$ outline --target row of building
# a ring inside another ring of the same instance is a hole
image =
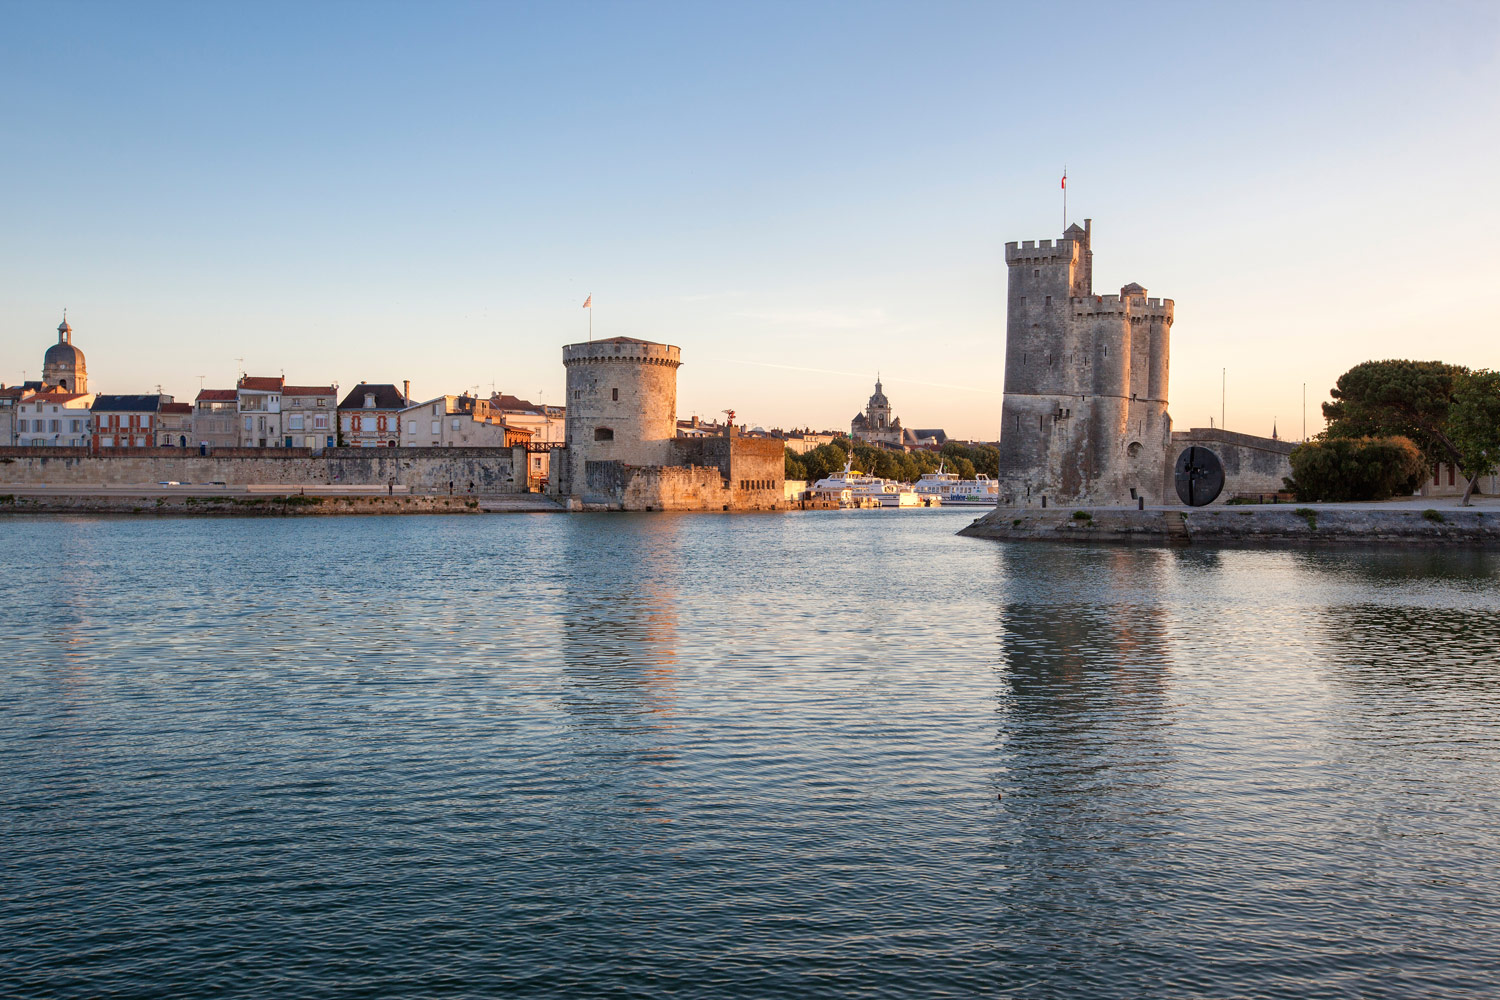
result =
[[[486,398],[465,394],[447,394],[417,401],[410,395],[410,383],[359,383],[339,398],[337,384],[293,384],[283,377],[241,376],[232,389],[201,389],[193,403],[178,402],[169,394],[97,394],[90,391],[84,353],[72,343],[72,329],[65,318],[58,328],[58,340],[44,354],[42,379],[0,388],[0,445],[91,448],[95,450],[170,447],[206,450],[229,448],[302,448],[318,451],[332,447],[507,447],[562,444],[566,410],[499,393]]]

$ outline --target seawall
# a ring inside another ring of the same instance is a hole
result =
[[[482,498],[454,496],[316,496],[293,494],[231,494],[215,496],[168,496],[148,494],[13,494],[0,492],[0,514],[85,514],[255,516],[301,516],[427,514],[475,514],[488,512]]]
[[[1500,510],[1446,507],[1439,509],[1374,505],[1356,506],[1281,505],[1248,507],[1232,506],[1135,510],[1131,508],[999,508],[958,532],[962,535],[1002,540],[1158,545],[1249,546],[1389,545],[1500,546]]]
[[[0,447],[0,494],[9,486],[127,486],[165,481],[200,484],[221,482],[233,486],[249,484],[350,484],[406,486],[414,491],[447,491],[451,482],[455,491],[483,493],[523,493],[527,490],[525,449],[497,448],[335,448],[315,453],[303,448],[215,449],[205,456],[190,448],[146,448],[97,453],[84,448]]]

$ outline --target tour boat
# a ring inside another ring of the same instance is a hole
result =
[[[820,495],[841,497],[846,490],[850,497],[849,506],[864,506],[863,501],[875,500],[883,507],[903,507],[932,506],[940,502],[939,498],[923,498],[903,484],[852,471],[852,452],[843,470],[838,474],[818,480],[812,487],[811,492]]]
[[[945,469],[945,461],[941,461],[939,471],[923,474],[915,486],[918,496],[939,498],[943,505],[964,506],[996,506],[998,502],[998,483],[983,473],[978,473],[975,479],[965,480]]]

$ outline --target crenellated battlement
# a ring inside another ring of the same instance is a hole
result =
[[[1030,240],[1021,242],[1013,241],[1006,243],[1006,260],[1008,265],[1078,261],[1079,247],[1077,242],[1070,239],[1059,239],[1055,241],[1049,239],[1040,241]]]
[[[1077,296],[1068,299],[1075,318],[1097,315],[1116,314],[1147,318],[1162,318],[1171,319],[1174,311],[1174,300],[1170,299],[1123,296],[1116,294]]]

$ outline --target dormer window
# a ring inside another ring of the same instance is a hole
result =
[[[375,395],[372,393],[366,393],[364,396],[364,408],[375,408]]]

